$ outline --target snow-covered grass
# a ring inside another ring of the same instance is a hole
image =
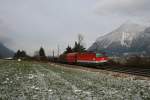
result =
[[[150,81],[146,80],[135,79],[133,76],[126,77],[116,77],[109,74],[97,72],[93,72],[76,69],[68,68],[59,65],[53,64],[46,64],[29,62],[5,61],[0,61],[0,100],[54,100],[150,100]]]

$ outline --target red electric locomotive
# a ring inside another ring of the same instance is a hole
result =
[[[100,53],[86,52],[82,53],[70,53],[63,55],[60,56],[60,60],[66,63],[73,64],[86,64],[90,65],[101,64],[108,62],[109,58],[104,55],[105,54]]]

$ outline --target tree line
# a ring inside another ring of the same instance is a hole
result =
[[[18,50],[14,55],[14,59],[21,59],[30,60],[28,59],[34,60],[45,61],[49,59],[46,55],[45,52],[44,48],[42,47],[41,46],[39,50],[35,52],[34,56],[30,57],[32,56],[27,55],[27,53],[23,50]],[[80,33],[78,36],[78,41],[75,41],[75,43],[73,47],[72,47],[68,45],[63,53],[64,54],[75,52],[85,52],[86,50],[86,49],[83,44],[83,39],[84,39],[82,35]]]
[[[28,55],[27,54],[24,50],[18,50],[14,55],[14,59],[18,59],[31,60],[31,59],[34,60],[32,59],[37,60],[47,60],[47,55],[46,57],[45,51],[43,47],[41,47],[36,54],[32,57]]]

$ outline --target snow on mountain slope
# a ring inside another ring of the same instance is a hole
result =
[[[137,44],[138,39],[143,36],[146,36],[142,34],[145,34],[146,32],[150,32],[150,29],[146,29],[146,27],[144,26],[139,25],[134,23],[128,22],[125,23],[120,26],[120,27],[115,30],[111,32],[110,33],[98,38],[94,44],[88,49],[91,51],[108,51],[109,49],[109,52],[128,52],[128,49],[132,47],[135,42],[135,40]]]
[[[110,33],[104,36],[97,39],[96,42],[100,42],[104,41],[106,42],[102,45],[105,45],[105,49],[106,48],[114,42],[121,42],[119,43],[123,46],[130,47],[131,44],[133,40],[137,38],[140,34],[140,33],[144,31],[145,27],[141,26],[137,24],[133,24],[128,22],[122,25],[117,29]]]

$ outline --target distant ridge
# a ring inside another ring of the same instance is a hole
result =
[[[91,47],[88,49],[89,51],[100,52],[105,52],[109,55],[118,55],[116,56],[125,55],[150,55],[150,27],[141,26],[141,25],[129,22],[123,23],[120,27],[113,31],[103,36],[98,38],[95,43],[93,43]]]
[[[0,44],[0,58],[2,58],[13,57],[14,53],[14,52],[5,46],[1,43]]]

